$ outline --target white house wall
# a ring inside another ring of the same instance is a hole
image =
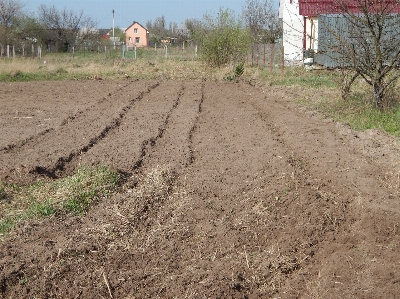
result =
[[[283,42],[285,58],[285,61],[290,64],[295,63],[300,63],[303,59],[303,45],[304,17],[299,15],[299,7],[298,0],[289,0],[280,0],[280,4],[279,15],[282,21],[283,31]]]

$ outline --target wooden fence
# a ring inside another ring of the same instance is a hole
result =
[[[270,68],[271,71],[275,69],[284,69],[284,50],[282,45],[278,44],[251,44],[248,55],[246,61],[248,65],[257,66],[265,68]]]

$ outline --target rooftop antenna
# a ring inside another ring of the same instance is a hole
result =
[[[114,8],[112,11],[112,19],[113,17],[112,24],[112,28],[113,40],[114,50],[116,45],[115,41],[115,37],[114,24]]]

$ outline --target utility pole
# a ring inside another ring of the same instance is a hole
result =
[[[113,17],[112,24],[112,28],[113,40],[114,50],[116,46],[115,40],[115,36],[114,23],[114,8],[112,11],[112,19]]]

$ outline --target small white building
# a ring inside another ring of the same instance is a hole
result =
[[[316,52],[318,48],[318,16],[305,16],[300,14],[300,10],[306,11],[302,5],[304,5],[301,0],[280,0],[279,7],[279,17],[282,21],[283,33],[283,42],[285,61],[288,64],[301,64],[304,58],[307,58],[308,52]]]
[[[353,13],[358,14],[363,12],[362,6],[364,2],[348,0],[344,0],[340,2],[333,0],[280,0],[279,14],[283,27],[283,41],[285,60],[287,64],[300,64],[304,59],[308,57],[311,52],[318,53],[318,17],[322,15],[341,15],[349,13]],[[389,14],[400,14],[400,7],[397,0],[388,0],[384,1],[371,2],[376,4]],[[326,36],[321,36],[321,42]],[[341,23],[340,17],[336,21]],[[321,26],[324,26],[321,20]],[[383,2],[385,5],[381,6]]]
[[[303,59],[303,22],[302,18],[299,14],[299,5],[298,0],[280,0],[279,7],[279,18],[281,19],[282,23],[283,34],[282,38],[284,50],[285,62],[289,64],[295,64],[300,63]]]

